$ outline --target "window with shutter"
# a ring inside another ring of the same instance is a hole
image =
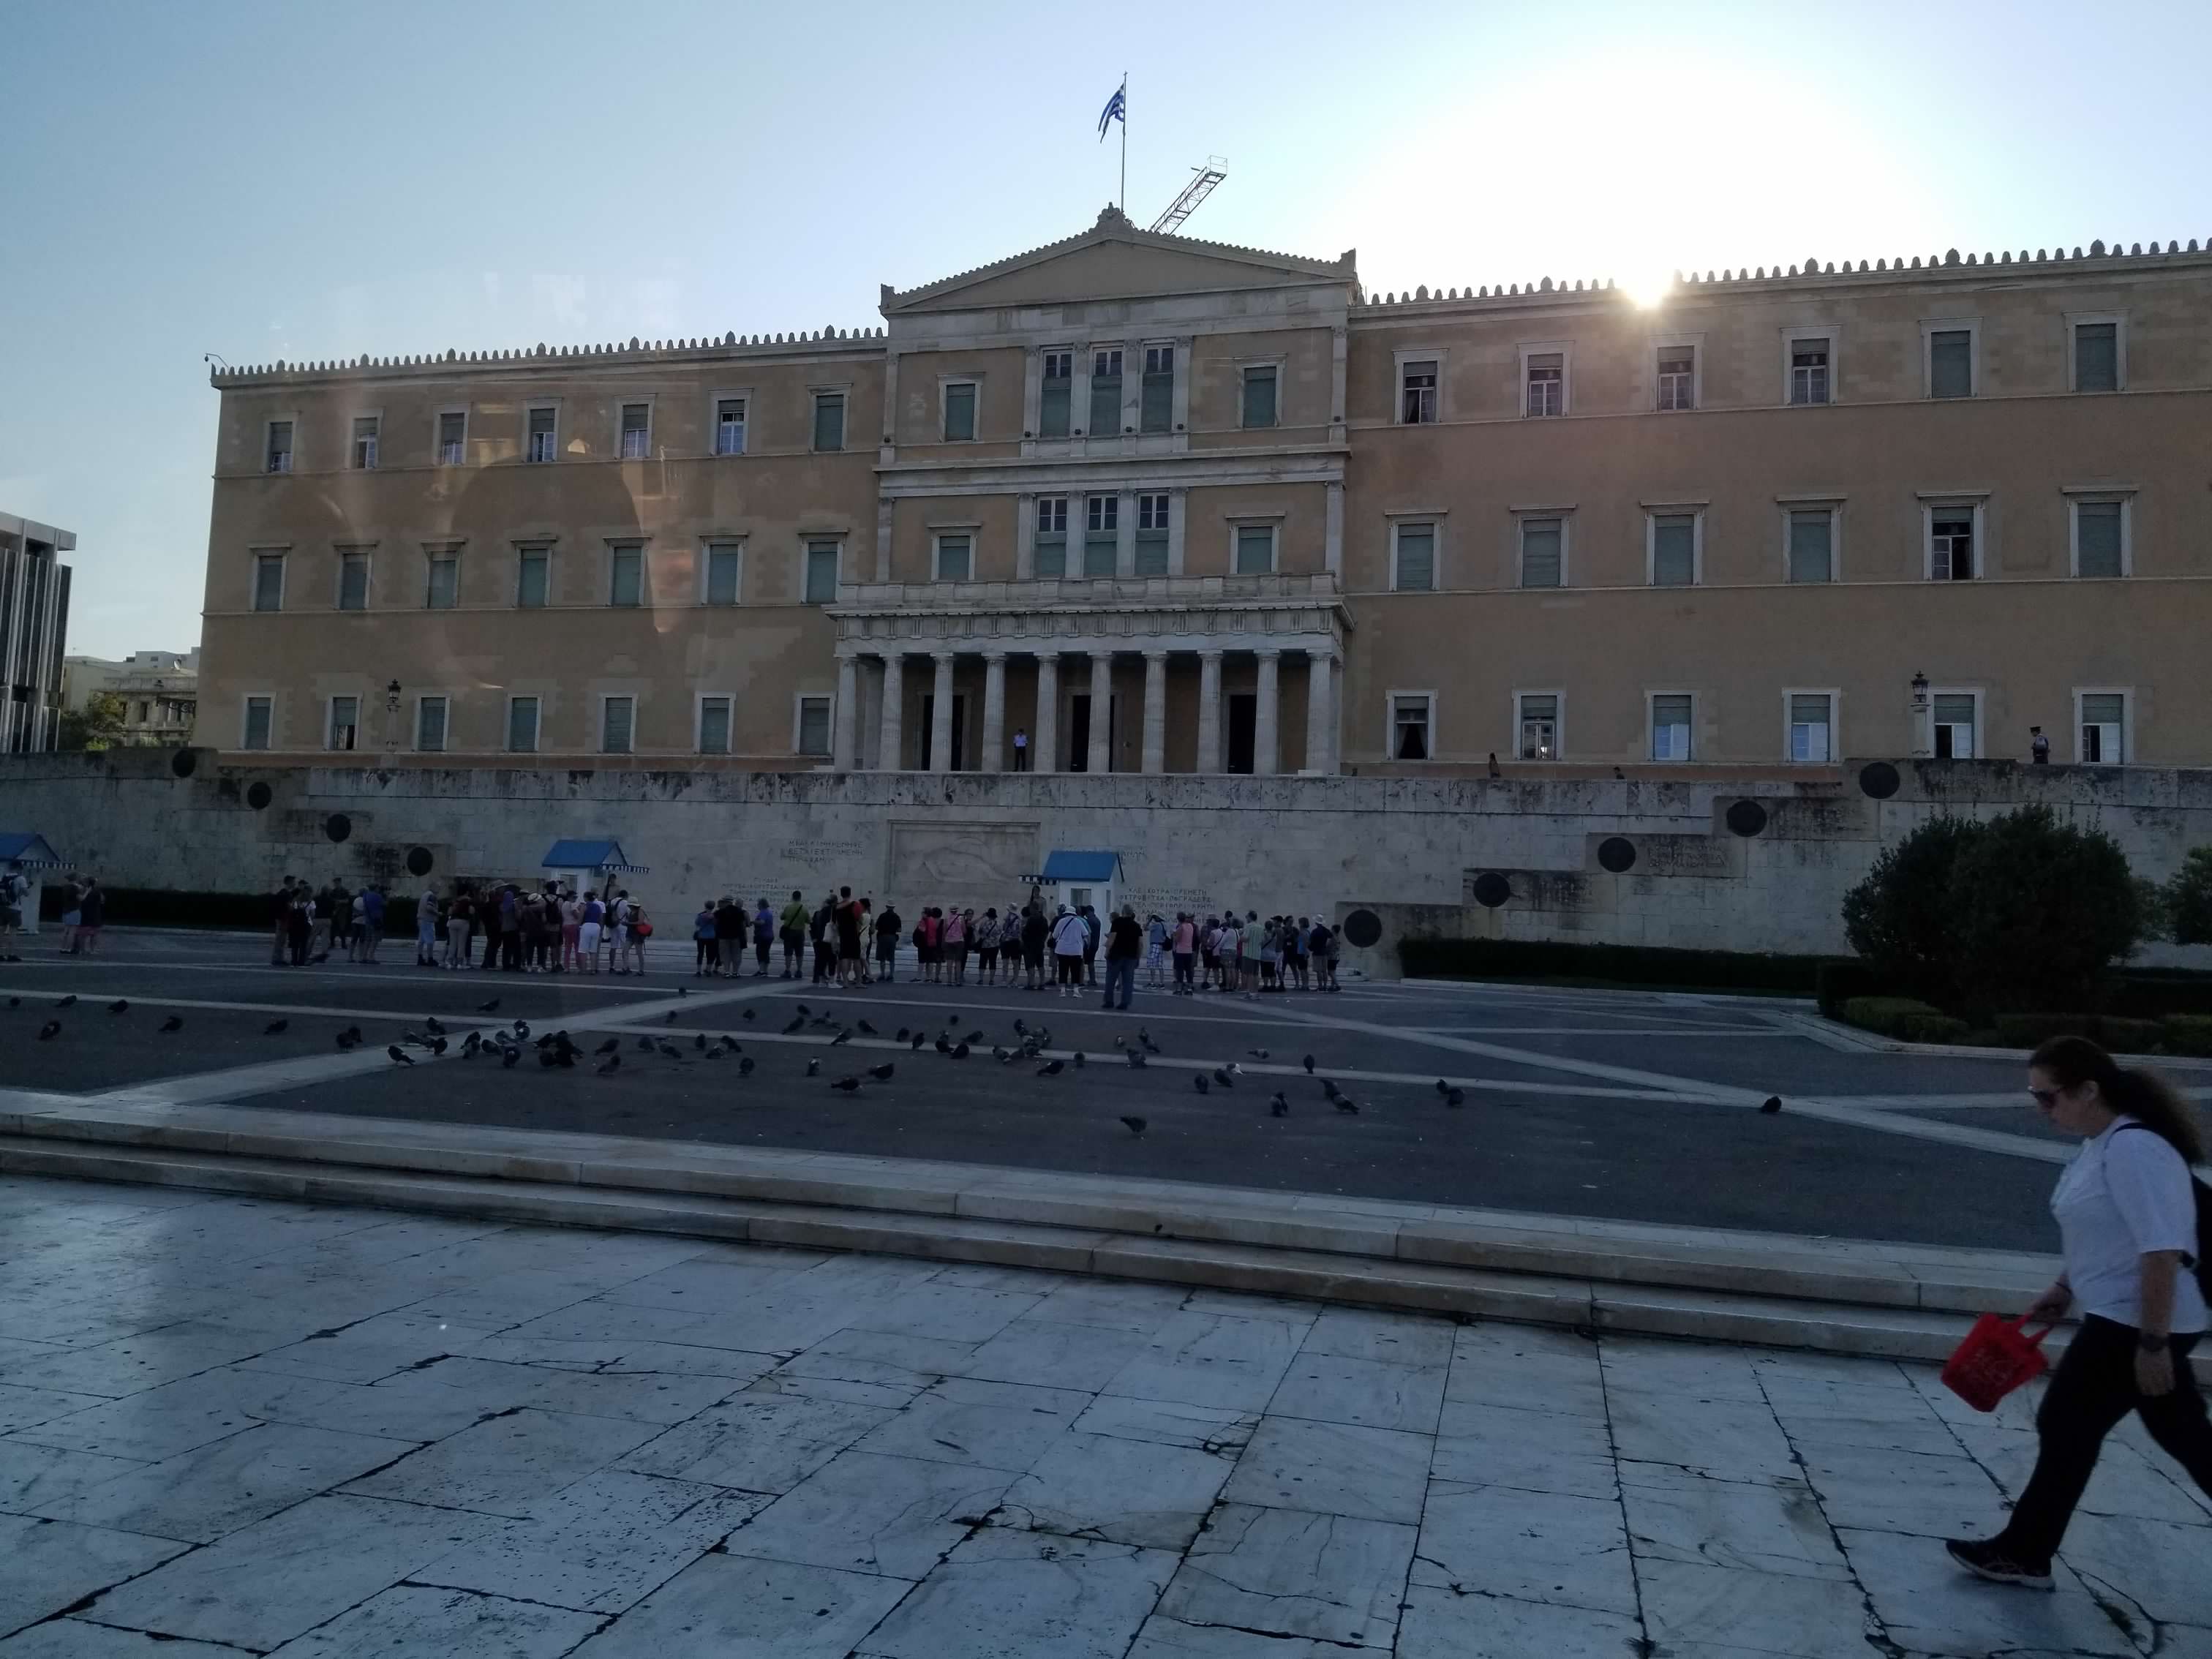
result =
[[[253,608],[256,611],[277,611],[282,610],[285,559],[282,554],[266,554],[256,556],[254,569]]]
[[[1122,352],[1117,349],[1095,351],[1091,381],[1091,403],[1088,430],[1091,435],[1102,437],[1119,434],[1121,426],[1121,388]]]
[[[2076,574],[2084,579],[2118,579],[2124,574],[2123,503],[2117,501],[2081,501],[2075,504],[2076,556]]]
[[[2084,764],[2122,764],[2126,758],[2123,751],[2126,697],[2123,693],[2083,693],[2080,697],[2081,731],[2080,758]]]
[[[1685,410],[1694,408],[1695,372],[1694,349],[1689,346],[1659,348],[1657,361],[1657,408],[1662,411]]]
[[[1534,417],[1557,416],[1564,414],[1564,355],[1559,353],[1531,354],[1526,360],[1527,389],[1527,415]]]
[[[612,754],[629,753],[632,750],[635,705],[633,697],[611,696],[603,700],[602,751]]]
[[[359,698],[353,696],[333,696],[330,701],[329,730],[326,738],[326,748],[332,750],[353,750],[357,747],[359,709]]]
[[[293,451],[294,423],[289,421],[269,422],[265,469],[269,473],[289,473],[293,469]]]
[[[246,699],[242,748],[252,750],[265,750],[271,746],[273,699],[264,696],[255,696]]]
[[[459,465],[464,463],[466,416],[463,411],[447,411],[438,416],[438,459],[441,465]]]
[[[1978,752],[1978,697],[1974,693],[1936,693],[1931,702],[1932,746],[1936,757],[1946,759],[1972,759]]]
[[[1558,758],[1559,696],[1552,694],[1530,694],[1519,697],[1520,759],[1550,761]]]
[[[2075,328],[2075,390],[2082,392],[2118,391],[2118,325],[2112,322],[2078,324]]]
[[[740,601],[741,544],[733,543],[708,544],[707,553],[707,575],[705,602],[712,605],[735,605]]]
[[[1064,438],[1070,435],[1073,377],[1073,351],[1050,349],[1042,354],[1040,397],[1039,435],[1047,438]]]
[[[810,604],[827,604],[835,602],[840,576],[840,544],[835,540],[818,540],[808,544],[805,563],[804,601]]]
[[[453,555],[433,555],[427,557],[426,608],[437,609],[453,608],[457,602],[459,557]]]
[[[620,453],[624,459],[644,459],[649,454],[649,404],[624,404],[621,408]]]
[[[975,438],[976,386],[974,382],[953,382],[944,386],[943,437],[945,441],[969,441]]]
[[[1164,576],[1170,573],[1170,495],[1160,493],[1139,495],[1137,499],[1138,518],[1136,538],[1134,574],[1139,576]]]
[[[1527,519],[1521,521],[1521,585],[1525,587],[1557,587],[1563,584],[1563,520],[1555,518]]]
[[[743,398],[718,398],[716,404],[716,425],[715,453],[725,456],[743,454],[745,447],[746,403]]]
[[[350,459],[352,466],[357,470],[374,470],[378,465],[378,444],[380,422],[378,416],[357,416],[353,420]]]
[[[1791,343],[1790,400],[1795,405],[1823,405],[1830,402],[1831,347],[1827,338],[1798,340]]]
[[[1273,526],[1238,526],[1236,532],[1235,550],[1235,572],[1239,575],[1271,574],[1274,568],[1276,531]]]
[[[1401,761],[1425,761],[1431,757],[1431,701],[1426,696],[1408,696],[1392,698],[1393,758]]]
[[[1825,583],[1833,579],[1832,545],[1833,514],[1832,509],[1790,512],[1788,516],[1788,580],[1794,583]]]
[[[1067,501],[1066,497],[1040,497],[1036,503],[1036,521],[1033,544],[1032,573],[1037,580],[1059,580],[1066,573]]]
[[[1655,586],[1692,586],[1696,582],[1696,520],[1693,514],[1656,514],[1652,520],[1652,580]]]
[[[1826,694],[1792,694],[1790,698],[1790,760],[1799,763],[1826,763],[1832,759],[1832,698]]]
[[[967,533],[943,533],[937,537],[937,562],[936,580],[942,581],[963,581],[970,580],[972,575],[972,540]]]
[[[702,697],[700,707],[698,748],[702,754],[725,755],[730,752],[730,740],[732,700],[725,695]]]
[[[1401,369],[1401,419],[1403,423],[1432,423],[1438,418],[1437,388],[1439,362],[1436,360],[1406,361]]]
[[[830,753],[831,700],[829,696],[804,696],[799,701],[798,751],[802,756],[821,757]]]
[[[817,452],[833,453],[842,451],[845,446],[845,397],[841,392],[816,393],[814,400],[813,447]]]
[[[1651,758],[1657,761],[1686,761],[1692,758],[1692,733],[1694,699],[1689,694],[1658,694],[1651,697]]]
[[[516,696],[509,700],[507,746],[510,752],[526,753],[535,752],[538,747],[539,699],[534,696]]]
[[[1274,428],[1278,423],[1278,370],[1274,365],[1246,367],[1243,372],[1242,426],[1249,429]]]
[[[1932,331],[1928,338],[1929,397],[1938,398],[1964,398],[1972,396],[1972,332],[1966,330]]]
[[[369,561],[367,553],[354,552],[340,554],[337,608],[342,611],[359,611],[366,609],[368,592]]]
[[[1109,578],[1115,574],[1118,553],[1118,496],[1093,495],[1086,501],[1086,526],[1084,546],[1084,576],[1093,579]]]
[[[1393,586],[1396,592],[1431,592],[1435,586],[1435,526],[1429,523],[1401,523],[1395,528],[1395,556]]]
[[[518,555],[517,605],[522,608],[542,608],[548,603],[550,550],[542,548],[520,550]]]
[[[609,604],[615,606],[633,607],[641,605],[644,556],[642,548],[635,544],[620,544],[611,549],[610,589]]]
[[[556,434],[557,411],[550,406],[531,408],[526,415],[527,427],[526,461],[534,464],[552,463],[556,458]]]
[[[448,708],[447,697],[425,696],[418,700],[416,748],[422,752],[441,752],[446,749]]]
[[[1171,428],[1176,351],[1172,344],[1146,347],[1145,369],[1140,391],[1139,431],[1149,434],[1166,433]]]

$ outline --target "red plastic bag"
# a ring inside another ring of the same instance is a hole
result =
[[[2027,1318],[2008,1319],[1993,1313],[1981,1316],[1942,1370],[1942,1382],[1976,1411],[1992,1412],[2003,1397],[2044,1373],[2047,1363],[2039,1345],[2051,1328],[2047,1323],[2032,1336],[2026,1333]]]

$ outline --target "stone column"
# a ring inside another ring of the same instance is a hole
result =
[[[1004,729],[1006,656],[1002,651],[986,654],[986,683],[981,744],[982,750],[981,770],[994,774],[1001,769],[1005,733]]]
[[[929,771],[943,774],[951,770],[953,704],[953,655],[949,650],[933,655],[935,671]]]
[[[1343,562],[1343,538],[1345,501],[1345,485],[1340,482],[1330,482],[1324,486],[1326,504],[1324,568],[1327,572],[1341,581]]]
[[[1059,659],[1056,653],[1046,653],[1037,658],[1037,685],[1034,728],[1031,733],[1030,756],[1032,770],[1045,774],[1057,770],[1057,719],[1059,692]]]
[[[1309,652],[1309,689],[1305,769],[1310,774],[1328,775],[1335,772],[1335,719],[1333,679],[1333,653]]]
[[[1167,652],[1150,651],[1144,653],[1145,676],[1141,772],[1156,776],[1164,772],[1165,716]]]
[[[838,678],[833,731],[833,769],[841,772],[853,770],[856,763],[855,735],[859,698],[857,662],[849,654],[838,657]]]
[[[1257,693],[1255,705],[1254,771],[1256,775],[1272,775],[1279,771],[1279,649],[1270,647],[1257,651]]]
[[[894,650],[884,653],[878,768],[885,770],[902,769],[902,654]]]
[[[1091,658],[1091,713],[1088,749],[1088,770],[1093,774],[1105,774],[1112,769],[1109,731],[1111,701],[1111,653],[1104,650],[1094,651]]]
[[[1224,652],[1206,649],[1200,653],[1201,673],[1198,732],[1197,771],[1201,774],[1218,773],[1222,769],[1221,737],[1221,678]]]

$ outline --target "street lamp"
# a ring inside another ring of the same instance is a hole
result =
[[[396,678],[389,683],[386,690],[386,746],[388,750],[397,750],[397,720],[401,703],[402,688]]]
[[[1926,757],[1931,751],[1929,738],[1929,683],[1924,672],[1917,672],[1911,682],[1911,712],[1912,721],[1913,752],[1916,757]]]

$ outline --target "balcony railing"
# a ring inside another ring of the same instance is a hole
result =
[[[840,608],[873,611],[965,610],[1023,611],[1064,608],[1188,606],[1244,602],[1334,602],[1341,592],[1335,574],[1324,574],[1045,579],[1024,581],[948,581],[927,583],[847,583],[839,586],[836,603]]]

